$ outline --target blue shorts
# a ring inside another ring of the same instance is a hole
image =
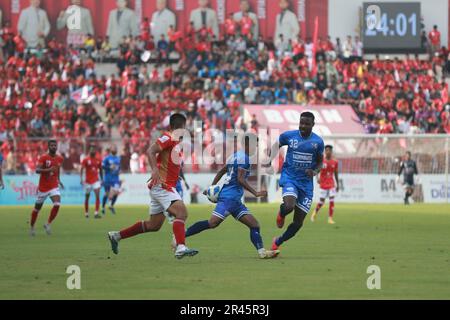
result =
[[[111,189],[115,190],[119,190],[120,188],[120,182],[112,181],[105,181],[104,184],[104,188],[105,192],[109,192]]]
[[[230,214],[237,220],[241,219],[244,215],[250,214],[250,213],[247,207],[240,201],[232,200],[228,199],[220,200],[219,198],[219,201],[216,206],[212,214],[217,217],[218,217],[223,220],[225,220]]]
[[[307,213],[310,211],[312,203],[313,195],[313,191],[306,191],[295,184],[291,182],[288,182],[281,186],[282,188],[282,196],[283,198],[287,196],[292,196],[296,198],[296,206],[303,211]]]

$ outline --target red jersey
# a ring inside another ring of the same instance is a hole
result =
[[[58,188],[59,182],[59,171],[61,166],[63,162],[63,158],[57,154],[53,157],[48,154],[45,154],[40,157],[38,161],[38,165],[43,169],[48,169],[55,166],[59,167],[57,171],[53,172],[49,172],[41,173],[39,183],[38,190],[41,192],[47,192],[53,189]]]
[[[86,177],[85,182],[88,184],[93,184],[99,181],[99,173],[101,166],[101,162],[98,158],[93,158],[89,156],[84,159],[81,164],[84,169],[85,167],[86,173]]]
[[[440,45],[441,39],[441,35],[439,31],[437,30],[433,30],[429,32],[429,36],[430,42],[434,45]]]
[[[338,163],[336,160],[332,159],[328,160],[324,158],[323,163],[323,167],[320,173],[320,188],[323,189],[327,190],[331,189],[335,187],[335,182],[334,175],[336,171],[337,173],[338,167]]]
[[[164,188],[170,190],[176,187],[177,182],[179,178],[179,174],[181,166],[182,154],[179,144],[179,141],[174,141],[172,138],[170,133],[166,132],[155,142],[161,147],[162,151],[158,154],[157,159],[157,167],[158,167],[161,179],[161,182]],[[152,183],[149,184],[152,186]]]

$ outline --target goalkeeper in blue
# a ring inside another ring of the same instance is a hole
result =
[[[272,153],[271,158],[275,156],[280,147],[284,146],[288,147],[280,178],[279,184],[282,189],[283,202],[280,207],[276,221],[278,228],[283,228],[286,216],[294,211],[293,221],[282,235],[273,239],[272,246],[272,250],[278,250],[282,244],[295,236],[302,227],[304,219],[310,210],[313,198],[313,177],[319,174],[323,164],[324,143],[321,137],[312,132],[315,122],[315,116],[310,112],[303,112],[300,117],[299,130],[289,131],[280,135],[279,140],[272,148]]]
[[[218,202],[209,220],[199,221],[188,228],[186,232],[186,237],[190,237],[203,231],[216,228],[230,215],[248,227],[250,231],[250,239],[257,251],[258,255],[261,259],[268,259],[276,257],[279,252],[265,249],[263,245],[263,241],[260,232],[260,227],[258,222],[241,200],[245,189],[251,193],[256,197],[263,197],[267,196],[267,191],[262,191],[258,192],[251,187],[246,180],[250,171],[250,157],[256,156],[257,144],[257,136],[253,134],[246,134],[242,142],[244,149],[236,152],[228,159],[226,164],[217,174],[211,185],[217,185],[223,176],[226,174],[225,180],[218,197]]]

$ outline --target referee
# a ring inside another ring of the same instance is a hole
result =
[[[411,152],[407,151],[405,155],[405,160],[401,164],[398,174],[398,181],[403,171],[403,184],[405,189],[405,193],[404,204],[409,206],[409,197],[413,195],[415,185],[414,184],[414,175],[418,174],[417,166],[415,161],[411,159]]]

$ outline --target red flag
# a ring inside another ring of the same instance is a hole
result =
[[[318,37],[319,19],[317,15],[315,18],[314,26],[313,43],[313,45],[312,70],[311,72],[313,77],[316,75],[317,71],[316,54],[318,43]]]

